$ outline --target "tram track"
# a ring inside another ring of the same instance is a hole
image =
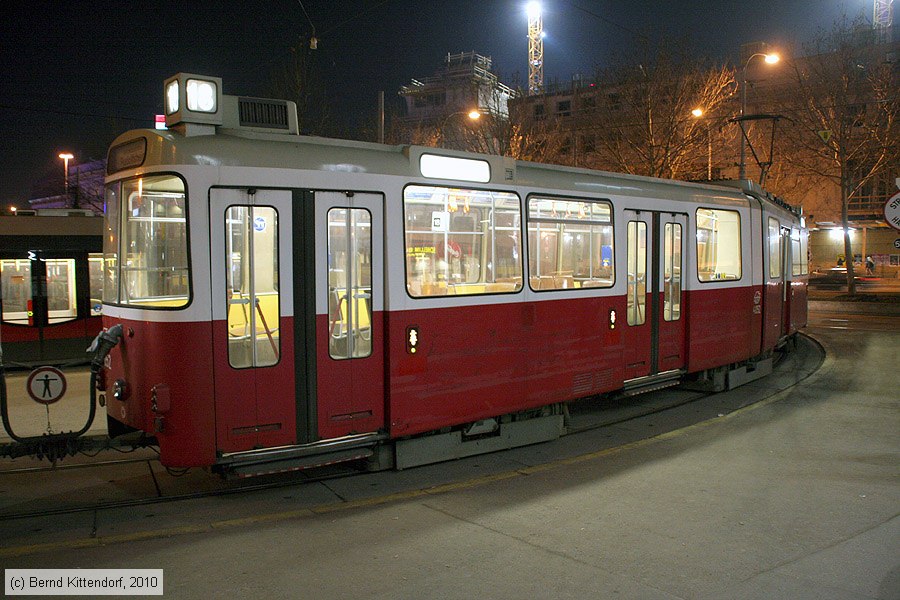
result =
[[[309,484],[321,483],[353,476],[365,472],[359,469],[331,466],[326,474],[314,474],[314,469],[301,479],[293,477],[253,484],[241,483],[239,486],[179,494],[165,494],[161,492],[152,467],[153,459],[143,458],[129,459],[51,467],[34,467],[5,471],[1,475],[33,475],[62,470],[74,470],[92,467],[108,467],[146,462],[154,479],[154,486],[158,493],[152,497],[136,498],[93,503],[88,505],[33,510],[8,513],[0,513],[0,522],[51,516],[62,516],[185,501],[301,486]],[[661,406],[624,417],[619,417],[578,427],[569,427],[564,435],[574,435],[616,425],[655,414],[699,400],[710,394],[699,393],[687,400]],[[609,408],[605,406],[598,409],[602,411]]]
[[[51,516],[62,516],[193,500],[249,493],[321,483],[351,477],[366,472],[345,465],[327,467],[328,473],[317,474],[311,469],[301,480],[295,477],[250,484],[242,483],[236,487],[232,487],[178,494],[165,494],[160,491],[152,465],[154,459],[142,458],[129,459],[51,467],[35,467],[4,471],[1,475],[31,475],[67,469],[72,470],[94,467],[106,467],[140,463],[147,463],[157,491],[157,496],[92,503],[88,505],[33,510],[8,513],[0,513],[0,522]],[[581,434],[607,427],[611,427],[663,412],[701,400],[712,394],[699,392],[674,403],[669,403],[622,417],[618,417],[581,426],[567,427],[565,436]],[[610,410],[606,404],[593,412]]]
[[[53,465],[45,466],[25,467],[0,470],[0,477],[15,475],[76,470],[123,465],[149,461],[154,459],[145,457],[137,458],[131,458],[80,463],[58,463]]]

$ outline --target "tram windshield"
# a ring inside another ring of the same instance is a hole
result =
[[[186,306],[190,298],[190,285],[187,238],[186,204],[184,182],[174,175],[162,175],[125,180],[107,185],[105,219],[103,269],[104,278],[103,301],[109,304],[135,305],[144,307],[175,308]]]

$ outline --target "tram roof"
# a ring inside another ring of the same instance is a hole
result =
[[[146,172],[149,166],[171,166],[202,165],[222,167],[247,167],[308,170],[312,171],[397,176],[419,181],[423,178],[419,168],[419,157],[428,154],[484,161],[490,164],[490,181],[477,184],[458,180],[440,180],[451,186],[470,185],[475,187],[522,186],[597,197],[606,196],[663,197],[675,200],[732,204],[736,202],[746,204],[748,194],[771,200],[752,182],[725,184],[690,182],[600,171],[583,168],[520,161],[507,157],[409,145],[391,145],[309,136],[260,133],[239,129],[219,128],[214,134],[185,136],[176,131],[144,129],[125,132],[114,141],[109,152],[141,138],[147,139],[145,157],[141,167],[110,171],[115,178]]]

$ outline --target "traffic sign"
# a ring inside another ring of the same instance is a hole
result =
[[[897,193],[886,202],[884,208],[884,213],[885,219],[889,225],[898,230],[900,230],[900,193]]]
[[[27,378],[26,389],[30,397],[36,402],[47,405],[57,402],[64,396],[67,386],[65,375],[58,369],[48,366],[42,366],[32,371]]]

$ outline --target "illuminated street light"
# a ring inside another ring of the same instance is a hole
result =
[[[448,129],[453,135],[449,141],[453,144],[454,138],[458,137],[465,128],[478,122],[481,118],[482,114],[476,107],[472,109],[452,112],[447,114],[440,120],[436,130],[438,137],[436,140],[439,145],[443,146],[448,137]]]
[[[66,197],[67,205],[68,203],[69,188],[68,181],[68,163],[70,159],[74,159],[74,155],[70,153],[61,153],[57,156],[64,161],[64,194]]]
[[[741,89],[741,104],[740,117],[744,117],[746,112],[747,98],[747,69],[751,61],[756,57],[763,57],[765,63],[770,65],[778,63],[780,59],[779,55],[775,53],[753,53],[747,60],[743,68],[740,85]],[[739,180],[745,179],[746,173],[746,136],[743,127],[743,122],[740,122],[741,131],[740,144]]]
[[[703,116],[704,112],[701,108],[696,108],[691,111],[691,113],[693,116],[698,118]]]

